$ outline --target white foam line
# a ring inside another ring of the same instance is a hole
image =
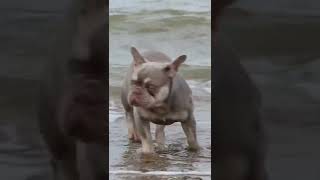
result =
[[[211,172],[207,172],[191,171],[184,172],[178,171],[153,171],[143,172],[139,171],[121,170],[116,170],[114,171],[109,171],[109,174],[118,175],[154,175],[169,176],[186,175],[190,175],[207,176],[211,176]]]

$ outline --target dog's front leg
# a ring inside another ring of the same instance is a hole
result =
[[[164,128],[165,130],[165,125],[156,125],[155,135],[156,141],[156,142],[160,148],[163,148],[165,144],[165,135]]]
[[[126,113],[126,119],[128,130],[128,134],[129,140],[131,140],[133,142],[140,142],[140,139],[137,132],[137,128],[135,126],[133,111],[132,110],[127,112]]]
[[[134,107],[134,117],[136,128],[138,132],[138,134],[141,140],[142,146],[141,153],[144,153],[149,154],[154,153],[154,148],[152,142],[152,137],[150,127],[150,122],[145,120],[142,120],[138,112],[138,109]]]

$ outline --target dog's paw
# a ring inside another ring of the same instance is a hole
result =
[[[129,141],[132,143],[136,143],[141,144],[141,140],[136,138],[129,138]]]
[[[193,152],[197,152],[201,150],[202,148],[199,146],[188,146],[186,149],[189,151]]]
[[[156,162],[158,159],[159,161],[160,155],[158,153],[154,152],[146,152],[144,151],[141,148],[137,149],[136,159],[137,158],[141,160],[141,161],[145,163]]]
[[[152,149],[147,149],[139,148],[136,150],[137,154],[143,155],[154,154],[155,154],[155,151]]]
[[[141,143],[141,140],[139,136],[135,133],[129,133],[129,137],[128,138],[130,142],[135,143]]]
[[[168,151],[166,150],[168,150],[168,146],[164,144],[162,144],[154,143],[155,150],[158,152]]]

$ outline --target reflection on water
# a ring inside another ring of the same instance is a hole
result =
[[[198,152],[191,152],[187,150],[187,145],[185,136],[179,123],[166,127],[166,147],[163,149],[156,148],[156,154],[152,155],[140,155],[136,150],[142,146],[138,143],[130,143],[127,138],[127,131],[123,115],[114,120],[109,122],[109,164],[110,178],[115,180],[121,178],[126,179],[130,178],[161,179],[171,178],[182,179],[187,177],[198,179],[211,179],[211,133],[210,129],[211,125],[210,120],[211,114],[207,108],[202,107],[197,110],[195,115],[198,121],[197,128],[199,142],[202,149]],[[154,137],[154,127],[151,123],[152,133]]]

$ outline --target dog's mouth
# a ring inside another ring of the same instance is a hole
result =
[[[134,101],[129,104],[132,106],[139,107],[140,106],[139,103],[138,103]]]
[[[132,106],[138,107],[142,106],[142,105],[137,97],[132,97],[132,95],[129,99],[129,104]]]
[[[130,99],[129,103],[131,106],[140,107],[150,111],[151,112],[161,114],[166,113],[168,111],[168,107],[162,102],[152,103],[141,103],[137,100],[135,98],[131,98],[133,99]]]

